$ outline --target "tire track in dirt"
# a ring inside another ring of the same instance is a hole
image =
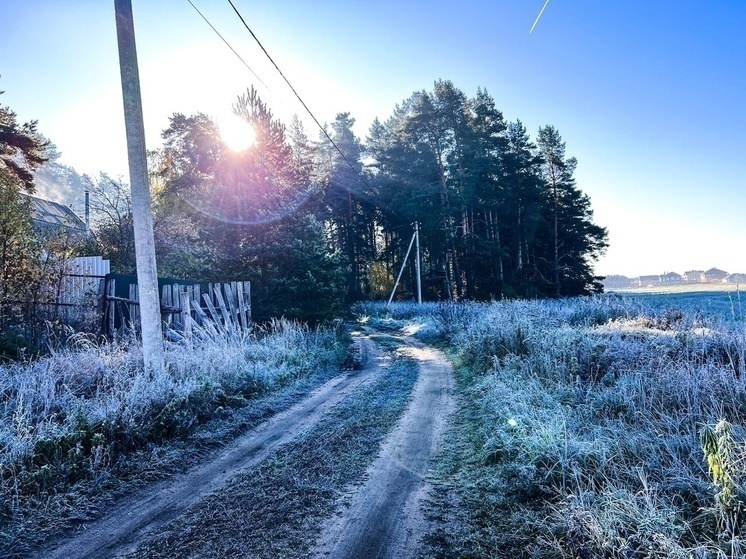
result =
[[[455,383],[451,366],[442,352],[422,344],[411,338],[401,338],[408,345],[404,350],[419,362],[420,372],[412,394],[411,402],[394,430],[383,445],[380,455],[367,471],[367,482],[354,493],[348,507],[325,525],[314,551],[314,557],[326,559],[376,559],[413,557],[419,549],[422,535],[428,531],[422,508],[422,504],[430,489],[426,478],[431,457],[437,452],[441,444],[448,415],[455,409],[453,394]]]
[[[373,380],[381,369],[381,351],[368,337],[357,338],[361,355],[365,362],[363,369],[331,380],[315,390],[302,401],[258,426],[214,455],[206,462],[188,472],[149,486],[126,498],[112,508],[104,517],[82,527],[82,531],[63,541],[58,540],[39,552],[38,556],[50,559],[108,559],[132,552],[143,542],[204,497],[224,485],[239,472],[257,466],[279,447],[289,442],[314,427],[325,414],[342,400]]]

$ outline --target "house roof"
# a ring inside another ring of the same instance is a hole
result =
[[[717,274],[726,275],[729,273],[714,267],[710,269],[704,272],[704,273],[709,275],[712,274],[712,275]]]
[[[675,272],[667,272],[669,273],[665,273],[662,277],[676,277],[680,278],[681,276],[681,275]]]
[[[32,201],[32,218],[36,226],[43,229],[54,230],[59,230],[63,229],[77,233],[86,233],[86,227],[85,222],[69,207],[59,203],[29,195],[25,195]]]

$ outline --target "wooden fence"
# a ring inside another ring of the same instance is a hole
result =
[[[60,334],[62,325],[71,327],[72,331],[101,334],[111,337],[126,328],[140,329],[138,293],[136,277],[110,274],[110,262],[99,257],[81,257],[54,263],[56,268],[49,281],[43,283],[30,300],[0,302],[0,332],[6,336],[20,337],[33,346],[41,345],[51,332]],[[251,295],[249,281],[207,284],[159,279],[163,332],[169,336],[190,338],[194,331],[210,334],[222,334],[251,328]],[[117,281],[121,284],[117,292]]]
[[[51,256],[43,262],[42,280],[16,292],[9,296],[5,292],[0,303],[0,339],[5,348],[19,347],[30,348],[34,351],[47,346],[52,338],[64,339],[70,331],[100,333],[104,308],[105,278],[109,271],[109,262],[99,257],[87,257],[67,259],[57,259]],[[12,354],[3,349],[7,357],[16,358]]]
[[[103,310],[103,298],[105,291],[105,278],[110,272],[110,262],[99,256],[72,258],[61,263],[58,279],[51,284],[42,286],[43,293],[41,309],[45,317],[73,327],[77,331],[97,332],[100,327]]]
[[[160,288],[161,313],[164,332],[171,333],[179,332],[189,339],[195,328],[208,328],[219,332],[224,331],[251,328],[251,318],[250,281],[239,282],[196,284],[164,283]],[[129,284],[127,297],[116,296],[116,279],[111,278],[106,281],[105,297],[104,332],[108,335],[114,335],[117,330],[123,327],[139,329],[139,309],[138,286],[134,283]]]
[[[123,328],[140,329],[138,290],[135,276],[115,276],[110,273],[110,263],[99,256],[74,258],[63,263],[59,279],[52,285],[45,287],[45,302],[42,306],[43,316],[71,326],[76,330],[112,336]],[[246,329],[251,325],[250,281],[238,282],[199,284],[192,282],[181,283],[177,280],[159,280],[161,300],[161,313],[164,332],[180,331],[190,335],[195,323],[198,327],[210,320],[217,329],[237,328]],[[117,278],[123,282],[124,294],[117,295]]]

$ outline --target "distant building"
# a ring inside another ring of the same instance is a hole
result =
[[[689,283],[700,283],[705,281],[703,275],[705,271],[699,270],[691,270],[684,273],[683,277],[683,281]]]
[[[32,218],[35,228],[41,232],[54,233],[61,232],[73,235],[86,235],[87,231],[86,223],[69,207],[59,203],[28,195],[24,195],[32,201]]]
[[[669,285],[676,284],[682,284],[682,276],[675,272],[669,272],[660,276],[660,283]]]
[[[661,281],[661,276],[657,275],[642,275],[637,278],[637,285],[641,287],[645,287],[659,285]]]
[[[734,273],[728,275],[723,281],[728,283],[735,284],[746,284],[746,274],[742,273]]]
[[[621,275],[609,275],[602,280],[602,284],[605,289],[620,289],[629,288],[633,286],[633,280],[627,276]]]
[[[727,272],[713,267],[703,273],[704,281],[710,283],[722,282],[729,274]]]

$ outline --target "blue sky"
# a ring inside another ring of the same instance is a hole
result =
[[[471,97],[479,86],[488,89],[508,120],[521,119],[534,137],[539,126],[552,123],[565,138],[568,154],[578,157],[577,184],[591,197],[597,223],[609,228],[611,247],[596,267],[597,273],[634,275],[716,267],[746,273],[745,175],[741,167],[746,153],[746,37],[746,2],[739,0],[704,1],[636,0],[617,2],[552,0],[532,34],[527,33],[545,0],[479,1],[356,1],[234,0],[248,22],[319,119],[331,122],[337,112],[348,111],[358,120],[357,133],[364,138],[373,117],[387,118],[395,105],[417,90],[430,89],[435,79],[449,79]],[[113,1],[0,0],[0,89],[7,91],[0,100],[17,112],[21,120],[38,119],[40,130],[58,145],[64,162],[84,171],[126,175],[126,157],[113,9]],[[170,113],[201,111],[224,119],[237,95],[253,82],[275,113],[284,120],[302,110],[264,58],[225,0],[193,0],[269,87],[260,85],[185,0],[133,0],[148,146],[157,148]]]

